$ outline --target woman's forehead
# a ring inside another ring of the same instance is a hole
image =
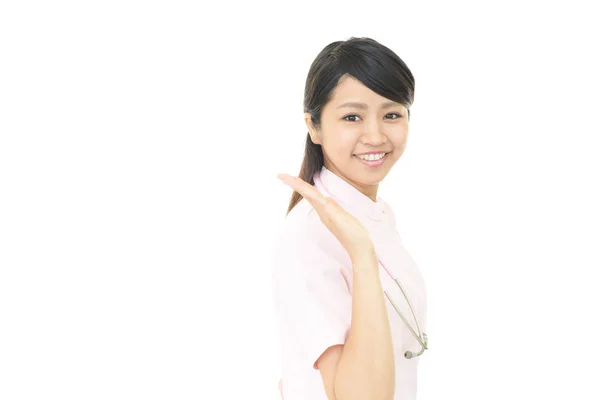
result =
[[[361,82],[351,77],[348,77],[340,82],[333,92],[333,96],[327,106],[333,109],[351,108],[360,109],[375,109],[388,108],[396,106],[403,107],[402,104],[392,101],[378,94],[367,87]]]

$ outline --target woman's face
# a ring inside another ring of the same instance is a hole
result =
[[[378,185],[401,156],[405,148],[408,135],[408,111],[406,107],[377,94],[352,77],[346,76],[341,78],[331,100],[327,103],[322,112],[321,129],[316,131],[310,121],[310,114],[305,112],[305,119],[313,143],[322,145],[325,167],[355,187],[376,202]],[[373,152],[386,154],[382,160],[362,161],[357,155]],[[352,105],[344,105],[347,103],[361,103]]]

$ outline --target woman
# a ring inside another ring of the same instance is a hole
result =
[[[304,157],[298,178],[280,173],[279,178],[294,190],[289,206],[284,230],[277,243],[272,261],[276,317],[282,340],[282,377],[280,383],[281,397],[286,400],[416,399],[418,357],[428,345],[425,333],[426,307],[425,285],[416,265],[402,244],[396,228],[394,212],[377,194],[378,186],[404,152],[408,135],[409,109],[414,97],[414,78],[405,63],[388,48],[369,38],[351,38],[347,41],[331,43],[323,49],[311,65],[306,83],[304,101],[305,121],[308,128]]]

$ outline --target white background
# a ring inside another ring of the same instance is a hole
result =
[[[598,23],[590,1],[414,2],[387,1],[217,2],[138,1],[68,2],[5,1],[0,4],[0,399],[276,399],[279,374],[279,342],[272,311],[269,257],[273,239],[282,225],[291,190],[274,177],[279,172],[298,174],[307,130],[302,119],[303,88],[309,66],[324,45],[353,36],[368,36],[391,48],[406,62],[417,80],[407,149],[379,190],[394,209],[405,245],[420,267],[427,284],[429,349],[422,357],[419,370],[419,399],[598,399],[600,345],[598,339],[600,205]]]

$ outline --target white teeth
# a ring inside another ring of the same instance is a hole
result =
[[[364,160],[371,161],[379,160],[379,159],[383,158],[386,153],[380,153],[378,154],[359,155],[358,156],[358,157]]]

